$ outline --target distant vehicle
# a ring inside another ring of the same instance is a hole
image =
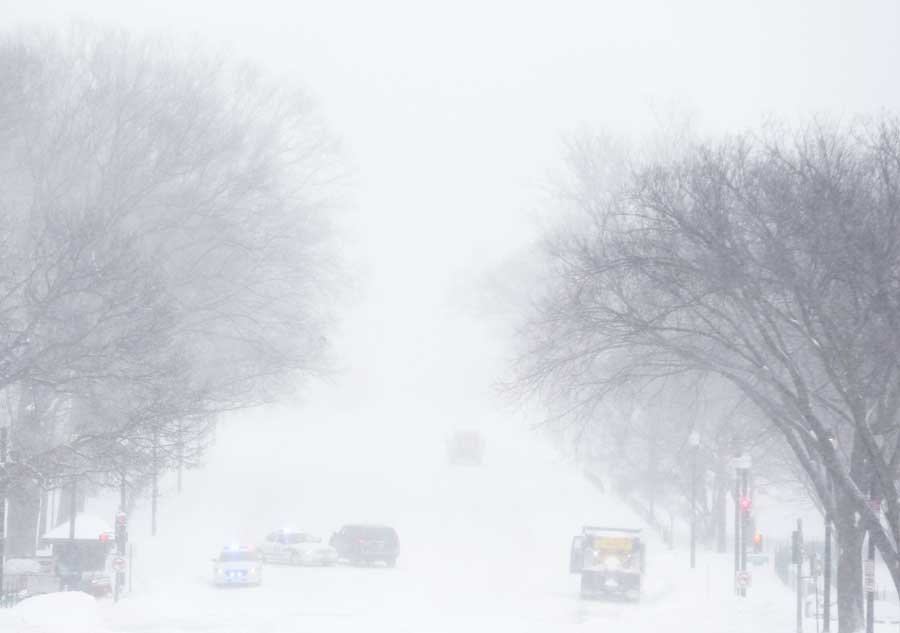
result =
[[[581,595],[586,598],[613,595],[623,596],[632,600],[638,600],[640,596],[642,579],[645,567],[645,547],[640,537],[640,529],[585,526],[581,535],[573,537],[570,555],[570,572],[581,574]]]
[[[396,531],[392,527],[377,525],[345,525],[340,531],[332,535],[330,543],[337,551],[339,558],[354,564],[371,564],[377,562],[382,562],[389,567],[395,567],[399,553],[399,538]]]
[[[451,465],[480,465],[483,463],[485,447],[483,437],[478,431],[470,430],[460,430],[453,433],[447,441],[448,460]]]
[[[327,566],[336,564],[338,560],[338,554],[334,547],[322,543],[322,539],[301,531],[284,529],[267,534],[265,541],[258,549],[266,562],[278,562],[296,565],[314,565]]]
[[[260,585],[262,580],[262,561],[258,552],[253,547],[231,546],[223,548],[218,557],[213,559],[213,583],[219,586],[242,585]]]

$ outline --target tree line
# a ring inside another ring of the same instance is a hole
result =
[[[340,151],[306,92],[267,76],[252,65],[161,38],[135,38],[123,31],[76,24],[62,31],[27,29],[0,35],[0,426],[8,428],[9,448],[0,483],[9,499],[8,555],[33,554],[37,535],[48,525],[47,490],[76,498],[86,490],[109,486],[121,491],[127,508],[144,491],[154,487],[161,472],[193,466],[211,441],[218,414],[269,401],[322,368],[339,276],[334,258],[330,212],[340,200]]]
[[[862,616],[861,560],[864,536],[868,532],[900,589],[900,299],[900,118],[888,115],[842,122],[813,121],[795,127],[773,124],[759,130],[711,139],[683,138],[671,151],[633,150],[607,136],[585,133],[566,144],[567,177],[559,193],[565,218],[547,232],[542,289],[520,334],[523,351],[516,365],[516,386],[552,404],[576,441],[592,434],[604,446],[623,444],[615,453],[623,457],[636,447],[638,466],[620,469],[621,477],[640,479],[648,458],[655,463],[677,460],[691,432],[701,432],[707,470],[728,482],[727,460],[749,448],[768,460],[762,470],[775,479],[787,475],[806,486],[815,503],[834,520],[838,545],[840,631],[856,631]],[[648,438],[655,440],[662,455],[650,456]],[[636,402],[644,409],[641,416],[630,416]]]

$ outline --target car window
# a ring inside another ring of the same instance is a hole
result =
[[[306,538],[304,534],[295,533],[293,534],[289,534],[285,535],[286,543],[289,544],[296,544],[306,542]]]

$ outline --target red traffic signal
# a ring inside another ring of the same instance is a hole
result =
[[[746,496],[742,496],[740,500],[740,506],[741,510],[748,513],[752,506],[752,502],[750,498]]]
[[[753,542],[758,545],[762,543],[762,537],[761,533],[757,531],[754,535],[753,538]]]
[[[105,543],[109,541],[110,534],[106,533],[100,533],[99,538],[100,542]]]

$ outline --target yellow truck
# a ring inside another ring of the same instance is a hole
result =
[[[580,535],[573,537],[570,555],[570,573],[581,575],[581,597],[586,598],[616,596],[635,601],[640,600],[642,580],[645,568],[645,546],[641,538],[641,529],[592,526],[584,526]]]

